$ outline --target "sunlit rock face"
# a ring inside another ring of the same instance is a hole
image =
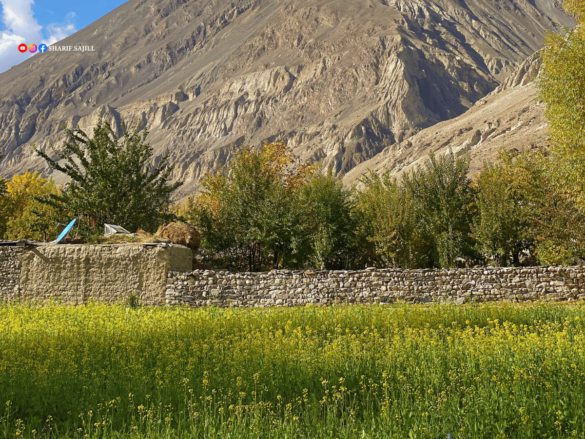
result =
[[[470,158],[470,177],[476,176],[486,163],[491,163],[498,159],[500,150],[541,150],[548,146],[548,126],[545,116],[545,105],[538,101],[535,83],[541,65],[538,53],[530,57],[491,93],[475,103],[473,107],[458,117],[442,122],[422,130],[409,138],[385,148],[382,152],[356,166],[342,178],[346,185],[356,184],[360,186],[359,180],[362,175],[371,170],[381,175],[388,171],[398,177],[425,162],[431,151],[437,155],[452,152],[459,156],[467,153]]]
[[[542,45],[546,33],[573,23],[553,0],[294,0],[235,0],[227,3],[210,0],[132,0],[58,44],[94,46],[95,52],[43,52],[0,75],[0,153],[6,156],[0,167],[0,174],[7,176],[28,169],[50,170],[33,152],[31,144],[45,150],[63,139],[63,125],[91,129],[101,114],[113,122],[121,135],[121,117],[151,130],[149,139],[158,157],[168,150],[176,166],[173,178],[184,181],[183,194],[197,189],[199,177],[229,160],[241,145],[258,146],[262,141],[285,140],[303,160],[320,161],[341,173],[348,173],[358,165],[405,141],[421,130],[463,114],[503,82]]]

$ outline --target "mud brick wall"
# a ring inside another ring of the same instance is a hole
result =
[[[143,305],[162,305],[166,302],[167,276],[168,270],[190,270],[192,266],[192,251],[186,247],[171,245],[120,244],[122,245],[46,245],[35,247],[0,247],[0,300],[25,302],[51,300],[65,303],[82,304],[91,300],[110,303],[122,301],[134,294]]]
[[[20,258],[25,251],[24,247],[0,247],[0,300],[6,300],[11,301],[19,297],[20,286],[21,264]]]

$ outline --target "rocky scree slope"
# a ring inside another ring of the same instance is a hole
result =
[[[423,129],[461,115],[494,89],[543,44],[544,35],[558,27],[573,25],[555,0],[232,0],[132,0],[58,44],[95,46],[95,52],[40,53],[0,75],[0,153],[6,157],[0,165],[0,174],[7,176],[30,168],[51,172],[31,149],[31,143],[45,150],[63,139],[62,125],[78,126],[89,131],[101,114],[115,122],[120,133],[120,116],[149,127],[156,158],[169,149],[177,166],[173,178],[187,181],[182,194],[197,189],[199,177],[226,161],[244,144],[255,146],[264,141],[285,140],[303,160],[320,161],[343,174]]]

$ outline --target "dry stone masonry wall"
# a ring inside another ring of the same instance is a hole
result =
[[[176,305],[232,307],[294,306],[310,304],[324,305],[335,304],[409,302],[413,303],[446,302],[463,303],[471,301],[534,301],[541,300],[562,301],[585,299],[585,269],[581,267],[531,267],[527,268],[484,268],[437,270],[368,269],[360,271],[299,271],[275,270],[265,273],[230,273],[225,271],[198,270],[187,273],[169,271],[166,298],[167,304]]]

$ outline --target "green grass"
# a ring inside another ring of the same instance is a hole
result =
[[[447,438],[546,438],[585,437],[585,326],[585,307],[544,304],[533,305],[407,306],[368,306],[249,310],[166,308],[129,308],[92,304],[81,307],[0,305],[0,437],[49,437],[248,438]]]

